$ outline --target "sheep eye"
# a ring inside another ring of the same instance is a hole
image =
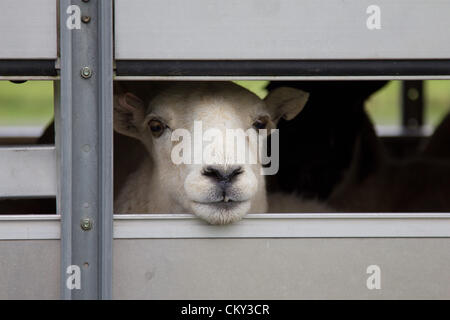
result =
[[[160,137],[164,131],[165,127],[165,126],[161,121],[157,120],[151,120],[149,123],[149,127],[154,137]]]
[[[266,129],[268,122],[268,121],[267,117],[260,117],[260,118],[256,120],[253,124],[253,127],[258,130],[262,129]]]

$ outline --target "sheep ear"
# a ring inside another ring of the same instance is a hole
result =
[[[265,99],[266,104],[272,117],[272,121],[276,124],[279,120],[281,118],[288,120],[295,118],[305,106],[307,102],[310,94],[301,90],[287,87],[280,87],[271,91]]]
[[[118,132],[125,135],[139,139],[140,139],[140,127],[144,121],[145,113],[145,106],[144,102],[140,98],[133,94],[128,92],[129,93],[120,94],[114,97],[114,129]]]

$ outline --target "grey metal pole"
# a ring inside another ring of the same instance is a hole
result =
[[[60,50],[61,66],[60,83],[55,86],[59,106],[55,112],[59,177],[58,210],[62,217],[61,244],[61,294],[63,299],[112,299],[112,235],[113,201],[112,174],[112,110],[113,88],[112,0],[85,1],[60,0]],[[71,14],[67,12],[69,7],[75,5],[81,10],[81,29],[69,29],[65,23]],[[76,268],[80,268],[80,289],[76,285]]]

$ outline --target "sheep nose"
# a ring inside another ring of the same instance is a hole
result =
[[[210,177],[222,183],[231,183],[234,178],[239,175],[243,172],[243,168],[240,166],[227,167],[227,168],[216,166],[207,166],[207,167],[203,169],[202,174],[206,176]]]

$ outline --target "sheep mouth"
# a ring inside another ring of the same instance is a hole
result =
[[[194,203],[202,205],[209,206],[214,208],[227,209],[232,209],[237,207],[249,201],[250,200],[230,200],[232,199],[225,200],[223,199],[219,201],[203,202],[194,201]]]
[[[223,200],[221,201],[200,202],[196,201],[192,202],[192,209],[194,214],[212,224],[218,224],[223,225],[233,223],[240,220],[247,214],[251,207],[251,200],[236,201],[236,200],[224,202]]]
[[[233,200],[229,199],[225,201],[223,199],[219,201],[214,201],[204,202],[194,201],[194,204],[206,207],[215,211],[219,210],[220,211],[232,211],[239,210],[239,209],[242,205],[246,204],[250,201],[248,200]]]

